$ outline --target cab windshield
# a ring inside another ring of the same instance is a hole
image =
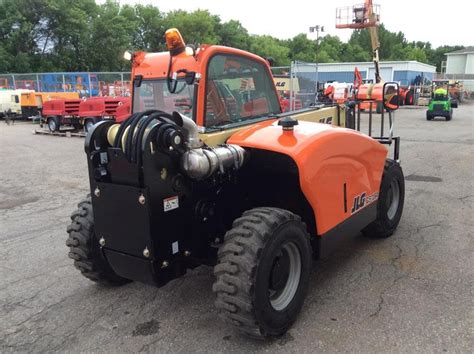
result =
[[[210,60],[208,68],[208,76],[206,84],[206,101],[205,128],[227,128],[244,124],[281,113],[280,105],[275,90],[274,84],[264,65],[248,58],[232,55],[221,54],[215,56]]]
[[[169,91],[166,79],[162,79],[158,80],[143,80],[140,86],[134,87],[133,104],[133,113],[153,109],[157,109],[169,113],[176,111],[188,117],[192,118],[194,95],[193,93],[194,89],[194,85],[187,85],[184,80],[178,80],[176,90],[173,94]]]

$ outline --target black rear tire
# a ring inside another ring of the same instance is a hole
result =
[[[452,110],[445,116],[446,120],[446,121],[450,121],[452,118],[453,113]]]
[[[212,288],[216,295],[216,306],[225,320],[234,325],[241,333],[256,338],[277,337],[283,335],[295,321],[306,297],[311,265],[311,245],[305,225],[298,216],[286,210],[276,208],[265,207],[250,210],[234,221],[232,229],[226,233],[225,240],[218,253],[218,263],[214,269],[216,280]]]
[[[48,119],[47,117],[47,122],[48,128],[50,132],[54,132],[59,131],[60,127],[60,121],[59,117],[49,117]]]
[[[74,259],[74,266],[80,271],[82,275],[91,280],[109,286],[120,286],[131,281],[116,275],[103,255],[97,238],[94,231],[94,224],[91,197],[89,196],[78,204],[78,209],[72,213],[71,217],[72,223],[66,228],[69,235],[66,244],[69,248],[69,258]]]
[[[361,231],[367,236],[379,238],[385,238],[391,236],[394,232],[398,225],[403,211],[405,188],[404,177],[403,172],[399,164],[391,159],[387,159],[385,164],[377,206],[377,219]]]

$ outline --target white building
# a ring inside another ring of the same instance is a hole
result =
[[[362,79],[375,79],[375,71],[373,62],[346,62],[342,63],[330,63],[310,64],[300,63],[296,64],[295,71],[298,75],[314,81],[325,82],[329,81],[350,82],[354,82],[354,69],[357,67],[361,75]],[[398,82],[403,85],[415,84],[419,85],[422,82],[430,81],[434,79],[436,71],[435,66],[414,61],[384,61],[380,63],[380,73],[383,80],[387,82],[392,81]]]
[[[446,78],[459,80],[463,81],[464,89],[470,91],[474,91],[474,46],[470,46],[463,49],[452,52],[446,54],[447,58],[446,67]]]

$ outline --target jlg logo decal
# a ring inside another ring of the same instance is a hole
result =
[[[365,192],[360,195],[356,196],[354,199],[353,207],[351,211],[352,215],[354,213],[365,206],[366,194]]]
[[[359,195],[357,195],[354,199],[353,208],[352,206],[351,214],[353,214],[364,207],[372,203],[378,199],[379,193],[377,192],[373,193],[373,194],[366,197],[366,192],[363,193]]]
[[[323,118],[319,119],[319,123],[332,124],[332,117],[326,117],[328,118]]]

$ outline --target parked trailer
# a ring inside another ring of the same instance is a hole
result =
[[[84,100],[80,103],[78,116],[80,121],[80,124],[83,125],[86,132],[90,130],[92,126],[100,121],[105,119],[112,120],[116,120],[117,111],[118,107],[125,103],[130,101],[130,99],[126,97],[95,97]]]
[[[82,101],[81,99],[55,99],[43,103],[42,116],[41,124],[46,123],[48,128],[52,132],[58,131],[62,125],[71,125],[75,128],[80,128],[79,117],[78,119],[79,110],[79,106]]]
[[[46,123],[50,132],[59,131],[61,126],[68,125],[77,129],[83,129],[87,132],[93,125],[102,120],[115,120],[117,115],[117,109],[124,104],[130,105],[130,98],[124,97],[95,97],[87,99],[63,99],[47,101],[43,104],[42,115],[42,123]],[[121,110],[124,120],[130,113],[130,108]]]

